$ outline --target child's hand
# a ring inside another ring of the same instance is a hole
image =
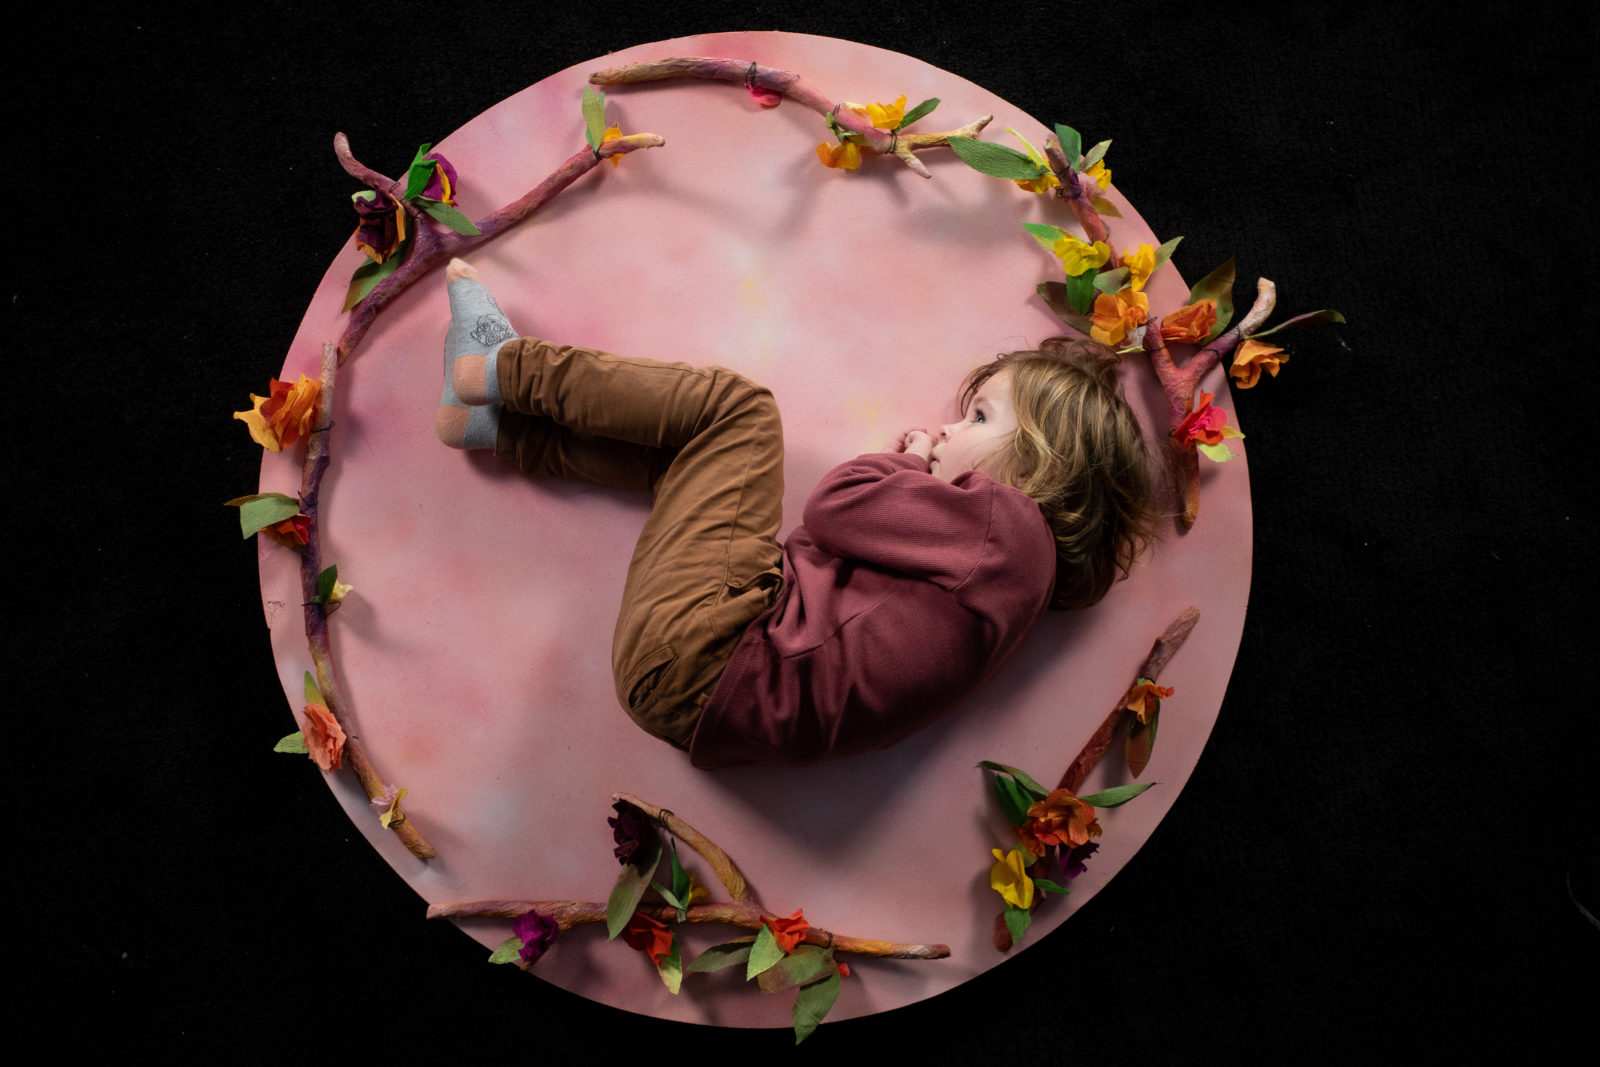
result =
[[[929,461],[934,443],[933,438],[923,429],[917,428],[905,431],[896,440],[889,450],[896,453],[916,454],[925,462]]]

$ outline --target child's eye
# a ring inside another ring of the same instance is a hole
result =
[[[986,421],[984,415],[981,411],[975,411],[971,419],[976,423],[982,423]]]

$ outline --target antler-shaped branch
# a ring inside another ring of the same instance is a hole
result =
[[[1060,183],[1054,192],[1056,196],[1067,201],[1084,230],[1089,243],[1104,242],[1111,247],[1108,231],[1099,213],[1090,201],[1079,175],[1072,163],[1067,161],[1057,138],[1053,134],[1045,140],[1045,153],[1053,172]],[[1111,248],[1111,258],[1105,269],[1115,269],[1122,264],[1115,248]]]
[[[1255,330],[1270,316],[1275,306],[1276,292],[1275,284],[1266,278],[1258,278],[1258,292],[1254,303],[1243,319],[1193,354],[1181,369],[1176,365],[1161,335],[1161,322],[1152,323],[1145,329],[1144,346],[1168,402],[1170,426],[1175,431],[1193,409],[1195,394],[1201,380],[1218,362],[1221,356],[1231,351],[1242,337]],[[1192,526],[1196,520],[1199,506],[1199,461],[1196,447],[1169,434],[1168,447],[1181,482],[1184,504],[1180,519],[1185,527]]]
[[[698,923],[724,923],[760,931],[764,918],[779,918],[755,900],[737,867],[721,848],[672,812],[627,793],[616,793],[613,798],[638,808],[707,860],[735,900],[728,902],[710,903],[686,908],[686,921]],[[429,919],[477,917],[516,918],[533,909],[554,919],[562,931],[579,925],[606,922],[606,904],[594,901],[486,901],[430,905],[426,913]],[[803,939],[805,943],[866,956],[908,959],[936,959],[950,956],[947,945],[901,943],[842,936],[812,925]],[[677,909],[663,905],[640,905],[638,912],[664,922],[676,921]]]
[[[352,730],[333,666],[327,620],[327,606],[318,599],[318,582],[321,571],[319,503],[320,485],[330,462],[331,415],[339,360],[335,344],[324,341],[320,389],[313,423],[316,428],[308,438],[300,498],[301,511],[310,519],[310,536],[301,550],[301,576],[305,630],[324,704],[347,733],[344,752],[368,797],[372,800],[384,794],[386,786],[373,767],[361,741]],[[437,855],[412,822],[400,814],[389,825],[413,854],[425,860]]]
[[[428,271],[501,234],[522,220],[603,160],[639,149],[663,146],[664,139],[651,133],[630,134],[602,144],[597,150],[586,147],[567,159],[559,168],[521,198],[475,223],[481,233],[471,236],[439,228],[418,216],[416,244],[400,267],[373,288],[354,309],[338,344],[339,362],[347,360],[385,306]],[[334,139],[335,153],[346,172],[366,184],[385,193],[395,193],[400,184],[358,162],[351,153],[347,136],[339,132]]]
[[[591,74],[589,82],[598,85],[617,85],[684,77],[735,82],[781,95],[833,119],[838,126],[860,137],[863,143],[874,152],[894,155],[923,178],[931,178],[931,174],[914,153],[923,149],[948,146],[948,139],[953,136],[974,137],[992,120],[992,116],[985,116],[958,129],[939,133],[916,134],[876,129],[866,117],[846,104],[835,103],[803,82],[797,73],[728,59],[708,57],[672,57],[609,68]]]

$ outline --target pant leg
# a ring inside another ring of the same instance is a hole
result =
[[[528,338],[503,345],[497,357],[499,381],[507,412],[542,417],[577,435],[604,438],[641,449],[636,453],[612,451],[605,466],[612,473],[630,454],[656,497],[631,559],[613,642],[614,677],[619,699],[644,730],[685,748],[705,702],[748,624],[771,604],[781,585],[781,554],[776,541],[783,492],[781,423],[771,392],[726,369],[631,359]]]

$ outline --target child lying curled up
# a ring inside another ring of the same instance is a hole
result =
[[[907,430],[886,451],[846,461],[828,473],[810,496],[801,525],[779,546],[783,453],[781,420],[770,392],[725,369],[634,359],[517,336],[469,264],[456,259],[446,271],[451,310],[437,435],[451,448],[496,450],[530,476],[556,476],[653,491],[654,503],[631,559],[612,646],[617,696],[640,727],[688,752],[695,766],[713,768],[751,762],[803,763],[887,746],[930,723],[994,672],[1019,646],[1046,607],[1087,607],[1100,599],[1149,542],[1154,516],[1149,460],[1139,427],[1115,380],[1116,355],[1094,342],[1048,341],[1042,350],[1003,355],[971,373],[960,388],[962,419],[937,431]]]

